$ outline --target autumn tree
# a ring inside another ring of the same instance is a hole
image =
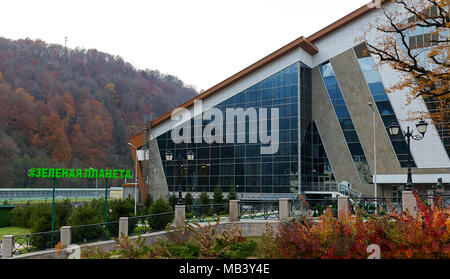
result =
[[[432,118],[439,130],[439,125],[444,125],[444,129],[448,129],[450,121],[450,114],[449,69],[450,63],[449,38],[450,24],[448,11],[450,6],[450,0],[393,0],[394,4],[392,9],[382,8],[383,15],[373,27],[382,34],[375,42],[367,42],[369,52],[379,58],[381,64],[386,63],[396,70],[402,73],[403,79],[387,90],[391,92],[398,90],[409,89],[408,103],[419,96],[423,97],[429,108],[430,115],[417,114],[412,118]]]
[[[88,50],[80,48],[68,49],[63,46],[30,39],[9,40],[0,36],[0,187],[47,186],[45,180],[28,180],[26,173],[29,167],[69,167],[73,168],[94,167],[134,168],[127,144],[127,138],[139,132],[143,123],[141,119],[151,113],[156,117],[194,97],[197,93],[175,77],[150,70],[137,70],[118,56],[112,55],[95,50]],[[76,185],[66,178],[63,183],[67,186]],[[152,102],[158,105],[152,107]],[[82,183],[77,185],[89,186]]]

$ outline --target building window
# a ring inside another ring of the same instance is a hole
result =
[[[399,124],[396,116],[389,100],[380,76],[375,66],[375,63],[369,52],[365,43],[363,43],[353,48],[355,53],[361,70],[383,121],[387,134],[389,137],[392,144],[398,160],[401,167],[407,167],[408,162],[407,155],[408,154],[407,145],[404,137],[402,136],[395,137],[391,136],[388,130],[389,126],[394,123]],[[414,160],[412,160],[412,166],[416,167]]]

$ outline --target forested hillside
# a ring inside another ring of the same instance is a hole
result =
[[[134,169],[127,143],[129,136],[137,133],[150,113],[155,118],[194,97],[197,92],[176,77],[149,70],[138,70],[119,57],[100,52],[94,49],[68,49],[60,45],[51,45],[39,40],[34,41],[29,39],[16,41],[0,38],[0,187],[36,187],[50,184],[49,180],[43,181],[30,181],[26,175],[28,168],[54,167],[85,168],[115,168]],[[59,186],[86,186],[93,181],[65,181],[58,182]]]

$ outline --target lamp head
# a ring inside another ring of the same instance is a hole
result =
[[[393,136],[397,136],[399,134],[400,130],[400,128],[398,124],[394,123],[390,125],[389,128],[389,133]]]
[[[416,124],[416,125],[418,132],[422,134],[423,137],[427,130],[427,128],[429,124],[423,120],[419,121],[420,122]]]
[[[187,153],[187,157],[188,161],[193,161],[195,156],[194,152],[191,150],[190,149]]]
[[[173,159],[173,153],[171,151],[167,151],[165,154],[167,162],[168,161],[172,161]]]

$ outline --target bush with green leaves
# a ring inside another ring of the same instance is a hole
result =
[[[173,221],[174,218],[173,209],[164,199],[160,198],[160,199],[156,200],[149,209],[148,214],[151,215],[157,215],[155,216],[149,216],[147,219],[148,223],[151,227],[153,230],[158,231],[165,229],[166,226]],[[162,213],[173,213],[171,214],[160,214]]]
[[[104,222],[103,215],[104,217],[104,203],[103,206],[103,210],[99,211],[100,207],[100,202],[94,201],[90,203],[84,203],[73,212],[71,219],[70,226],[78,226],[92,224],[98,224]],[[103,226],[88,226],[90,227],[76,228],[72,228],[72,242],[77,243],[81,243],[93,240],[102,239],[104,232]]]
[[[8,219],[8,224],[11,226],[15,226],[25,228],[31,228],[31,214],[33,210],[33,207],[30,202],[28,202],[23,206],[16,206],[10,213]]]
[[[189,206],[193,205],[194,200],[192,194],[189,192],[187,192],[184,199],[184,204]]]
[[[65,226],[69,224],[72,213],[74,208],[70,200],[69,199],[65,199],[64,201],[58,202],[55,203],[55,219],[55,223],[57,223],[61,226]],[[56,229],[59,229],[60,227],[56,227]]]
[[[224,199],[222,191],[220,186],[217,186],[214,190],[213,199],[213,203],[216,204],[222,204],[224,203]]]
[[[108,222],[114,222],[118,221],[122,217],[128,217],[134,215],[134,199],[130,198],[113,200],[107,205],[111,210],[108,216]],[[108,226],[108,233],[112,236],[117,237],[119,232],[119,226],[116,224],[112,224]],[[136,226],[138,221],[133,220],[129,220],[128,231],[130,234]]]
[[[189,192],[187,192],[184,199],[184,203],[186,206],[186,216],[187,218],[191,218],[192,216],[192,206],[194,203],[194,199],[191,193]]]
[[[168,202],[169,204],[172,208],[174,211],[176,204],[177,206],[178,199],[177,195],[174,193],[172,193],[169,197]]]
[[[231,188],[228,194],[228,201],[232,200],[236,200],[238,199],[237,196],[236,190],[234,186],[232,187]]]
[[[51,206],[48,204],[38,204],[33,206],[33,210],[30,217],[31,219],[31,233],[46,232],[50,232],[52,227],[51,225],[52,215]],[[32,246],[40,249],[51,248],[51,234],[46,234],[44,235],[33,235],[30,242]],[[56,222],[58,221],[55,217],[55,231],[59,227],[59,223]],[[53,237],[56,242],[54,242],[55,245],[58,241],[55,234]]]
[[[209,205],[210,203],[210,199],[206,191],[203,191],[200,195],[200,203],[203,205]]]
[[[147,211],[153,203],[153,198],[151,194],[147,194],[146,198],[145,199],[143,204],[144,206],[144,210],[146,210]]]
[[[210,205],[210,200],[209,196],[206,191],[204,191],[200,194],[199,199],[201,205],[202,206],[197,209],[198,213],[197,216],[206,216],[211,215],[210,209],[208,205]]]
[[[225,203],[226,202],[223,196],[223,194],[221,188],[219,186],[215,188],[213,196],[213,203],[216,205],[221,205]],[[213,209],[213,213],[218,215],[225,214],[227,210],[226,211],[227,207],[225,206],[226,207],[220,206],[215,206]]]

